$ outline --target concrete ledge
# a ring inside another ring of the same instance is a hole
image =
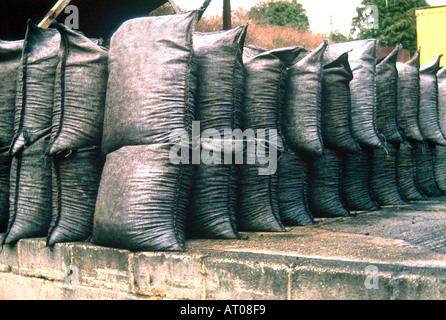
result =
[[[228,299],[270,299],[274,300],[311,299],[446,299],[446,259],[444,237],[426,240],[426,234],[444,234],[446,214],[446,202],[442,199],[395,208],[385,208],[377,212],[359,214],[355,217],[332,219],[320,219],[315,226],[289,228],[285,233],[243,233],[242,240],[187,240],[185,252],[133,252],[97,246],[87,243],[70,243],[58,244],[51,249],[45,246],[44,238],[23,239],[13,246],[5,245],[0,254],[0,299]],[[418,238],[408,231],[399,234],[399,230],[416,230]]]

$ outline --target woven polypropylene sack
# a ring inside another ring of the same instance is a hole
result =
[[[243,129],[259,130],[260,129],[269,130],[274,129],[277,133],[277,149],[284,149],[284,142],[280,122],[287,76],[287,62],[296,59],[304,49],[299,47],[272,50],[255,56],[245,60],[245,90],[243,116]],[[259,175],[259,165],[243,165],[240,170],[238,190],[237,217],[239,229],[243,231],[285,231],[279,213],[277,188],[278,178],[277,172],[272,175]]]
[[[254,231],[275,232],[286,231],[281,221],[279,213],[278,195],[277,190],[278,177],[277,173],[272,175],[259,175],[259,168],[255,165],[243,165],[240,169],[240,175],[239,180],[237,209],[236,213],[238,229],[241,231]]]
[[[0,148],[9,147],[13,136],[14,128],[15,104],[17,84],[17,75],[23,48],[23,40],[15,41],[4,41],[0,40],[0,115],[1,113],[0,122]]]
[[[416,171],[417,169],[416,178],[416,182],[419,189],[422,193],[428,197],[438,197],[442,195],[442,193],[437,183],[435,175],[434,158],[434,145],[427,143],[417,143],[415,156],[416,160]]]
[[[6,228],[9,216],[9,180],[10,172],[11,158],[7,149],[8,148],[4,148],[0,153],[0,232],[4,232]]]
[[[23,53],[18,73],[16,103],[14,127],[14,135],[11,147],[11,151],[14,155],[25,145],[31,144],[33,140],[41,136],[41,131],[51,127],[52,121],[55,77],[56,70],[59,60],[58,55],[60,43],[60,36],[58,31],[53,28],[44,29],[36,26],[30,20],[28,22],[24,43]]]
[[[10,181],[10,215],[7,230],[3,239],[3,244],[14,243],[23,238],[36,237],[43,237],[47,235],[51,219],[51,205],[52,197],[51,190],[52,186],[51,177],[51,162],[49,158],[45,157],[45,152],[51,135],[47,134],[26,148],[14,155],[11,166]]]
[[[321,130],[324,146],[341,152],[356,153],[360,151],[360,147],[353,136],[351,128],[351,117],[350,112],[351,108],[350,97],[350,81],[354,78],[348,60],[348,53],[333,56],[329,50],[324,56],[324,63],[322,83],[322,101]]]
[[[282,223],[286,226],[301,226],[314,224],[314,220],[308,206],[307,196],[308,194],[308,182],[309,176],[308,159],[305,155],[292,152],[283,153],[278,160],[278,184],[277,188],[279,203],[279,213]]]
[[[67,154],[60,154],[52,159],[52,219],[47,237],[47,245],[51,246],[57,243],[65,242],[84,241],[88,239],[91,235],[93,226],[93,220],[97,195],[102,169],[102,161],[99,146],[93,146],[68,152]]]
[[[184,130],[190,134],[191,130],[191,122],[194,116],[194,99],[196,84],[196,75],[193,60],[193,32],[198,16],[198,11],[178,14],[137,18],[124,22],[112,36],[109,51],[109,70],[104,117],[102,151],[104,155],[127,145],[136,145],[168,142],[171,133],[175,130]]]
[[[377,94],[376,117],[376,127],[383,140],[392,143],[399,143],[403,141],[403,138],[400,133],[399,129],[397,107],[397,96],[398,76],[398,72],[396,65],[401,48],[401,46],[397,46],[393,51],[380,61],[378,63],[376,69],[376,90]]]
[[[52,132],[50,144],[49,154],[53,155],[64,150],[72,150],[101,144],[108,70],[107,64],[108,60],[107,51],[97,45],[93,41],[59,23],[57,28],[61,36],[61,43],[59,54],[60,60],[56,72],[54,105],[53,112]]]
[[[354,76],[350,83],[351,105],[351,119],[352,131],[355,138],[362,146],[377,148],[382,146],[382,142],[378,134],[375,121],[376,119],[376,63],[377,39],[367,39],[335,44],[329,46],[329,51],[339,54],[349,51],[349,63]]]
[[[402,199],[406,201],[421,200],[425,199],[425,195],[422,194],[417,185],[417,180],[416,176],[417,172],[416,161],[416,146],[408,142],[404,142],[399,145],[397,159],[397,171],[398,185],[400,193]]]
[[[236,239],[240,237],[237,227],[236,216],[237,186],[237,177],[238,167],[234,165],[216,164],[202,164],[197,166],[194,173],[192,192],[189,205],[186,223],[186,232],[188,238],[209,238]]]
[[[245,79],[243,61],[243,49],[247,26],[241,26],[236,28],[222,31],[194,34],[194,60],[197,66],[197,73],[196,120],[200,122],[201,132],[212,129],[223,136],[225,130],[231,131],[242,126],[242,109],[244,93],[244,83]],[[236,223],[236,211],[237,169],[234,163],[208,164],[202,163],[196,166],[193,188],[187,220],[187,236],[193,238],[239,238]]]
[[[295,151],[300,151],[312,155],[321,155],[323,151],[323,144],[321,130],[321,107],[323,55],[328,43],[326,41],[317,48],[311,52],[295,64],[289,67],[286,91],[282,118],[282,127],[284,135],[290,147]]]
[[[379,206],[373,198],[372,198],[370,185],[372,160],[373,149],[363,148],[358,154],[345,154],[343,160],[343,173],[341,187],[341,192],[346,208],[351,211],[371,211],[378,210]]]
[[[412,59],[405,63],[397,62],[398,77],[397,88],[397,111],[398,115],[397,118],[401,134],[407,139],[412,141],[421,142],[424,140],[420,130],[419,123],[420,86],[420,52],[418,49],[412,58]]]
[[[420,67],[420,107],[419,118],[420,128],[424,138],[428,142],[439,145],[446,145],[446,139],[441,129],[439,119],[438,91],[437,76],[441,56],[439,56],[429,63]]]
[[[343,167],[342,163],[343,159],[341,154],[337,151],[325,148],[322,156],[316,158],[310,162],[308,197],[308,203],[310,211],[314,217],[334,217],[349,216],[349,211],[342,199],[341,191],[342,171]]]
[[[243,130],[249,129],[256,130],[262,129],[269,130],[273,129],[277,131],[277,144],[278,148],[284,148],[284,138],[281,126],[282,113],[288,72],[287,71],[289,61],[295,60],[304,49],[303,47],[293,47],[289,48],[277,49],[261,53],[244,61],[245,75],[245,82],[242,125]]]
[[[436,145],[438,146],[434,146],[434,171],[435,177],[437,184],[438,187],[443,194],[446,194],[446,147]]]
[[[438,99],[439,121],[442,132],[446,132],[446,68],[444,67],[437,73],[438,95]]]
[[[190,165],[178,165],[172,164],[169,158],[169,145],[165,144],[151,144],[153,145],[127,146],[107,155],[100,182],[94,216],[92,243],[99,245],[127,249],[133,251],[183,251],[185,239],[185,218],[191,183]]]
[[[243,48],[245,36],[247,31],[247,26],[240,26],[233,29],[221,31],[202,33],[196,32],[193,37],[194,43],[194,57],[197,67],[197,78],[198,82],[197,86],[196,107],[196,120],[200,122],[201,130],[214,129],[220,132],[225,129],[241,128],[241,118],[244,90]]]
[[[243,49],[243,61],[245,62],[266,51],[267,51],[266,49],[252,45],[245,45]]]
[[[371,182],[371,191],[373,199],[381,206],[392,205],[401,205],[406,203],[401,196],[398,183],[397,157],[398,155],[399,144],[388,142],[384,148],[375,149],[373,152]]]

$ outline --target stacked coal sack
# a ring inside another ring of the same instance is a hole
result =
[[[109,53],[109,69],[104,118],[102,153],[106,157],[99,187],[94,218],[92,242],[98,245],[127,249],[134,251],[183,251],[185,247],[185,224],[188,200],[191,187],[191,166],[187,164],[194,111],[194,99],[196,84],[196,72],[193,61],[193,33],[198,17],[198,10],[174,15],[154,16],[134,19],[124,22],[111,38]],[[175,145],[182,146],[186,147],[177,149],[186,153],[184,158],[173,152]]]
[[[9,213],[9,182],[11,159],[9,152],[9,148],[13,137],[14,128],[15,103],[17,84],[17,75],[23,48],[23,41],[0,41],[0,131],[0,232],[4,232],[8,223]]]
[[[401,196],[399,190],[397,174],[397,156],[399,147],[403,140],[403,136],[400,134],[398,121],[397,102],[398,71],[396,65],[401,48],[401,46],[397,46],[391,53],[377,62],[376,73],[377,95],[376,124],[378,132],[384,141],[384,147],[373,150],[371,182],[371,192],[373,197],[380,206],[393,205],[401,205],[406,203]]]
[[[51,199],[51,163],[45,155],[49,143],[52,120],[55,75],[58,62],[58,57],[60,38],[59,32],[55,28],[42,29],[28,21],[23,51],[18,72],[14,129],[14,134],[10,149],[12,160],[10,175],[10,214],[7,229],[2,241],[4,244],[13,243],[22,238],[46,236],[52,218]]]
[[[401,197],[406,201],[417,200],[421,200],[425,198],[419,189],[416,180],[416,171],[417,173],[415,153],[417,144],[424,141],[420,128],[419,123],[420,89],[420,52],[418,49],[410,60],[405,63],[397,62],[398,77],[397,100],[397,119],[400,132],[405,141],[399,145],[397,157],[397,175],[398,185]]]
[[[422,193],[429,197],[437,197],[442,195],[442,191],[439,187],[435,177],[434,158],[436,146],[446,146],[446,139],[440,125],[439,114],[438,83],[437,76],[441,56],[438,56],[429,63],[420,67],[420,105],[419,120],[421,132],[424,138],[424,142],[417,143],[415,155],[416,169],[416,182]]]
[[[71,30],[59,23],[57,27],[61,37],[59,53],[59,62],[56,70],[52,128],[47,153],[51,159],[52,181],[52,219],[47,238],[47,244],[51,246],[58,242],[81,241],[88,240],[92,233],[94,212],[102,167],[102,161],[100,151],[108,71],[108,52],[94,42],[77,32]]]
[[[377,40],[373,39],[367,39],[341,43],[329,46],[329,52],[340,55],[348,51],[348,60],[353,76],[349,84],[350,88],[350,122],[352,135],[356,142],[360,147],[359,151],[355,153],[343,153],[342,170],[341,195],[346,208],[350,211],[370,211],[379,209],[379,206],[372,197],[370,182],[372,170],[372,160],[373,150],[384,146],[376,127],[376,62]]]
[[[243,129],[245,133],[251,132],[253,145],[247,147],[246,163],[240,168],[238,192],[237,215],[239,229],[243,231],[285,231],[284,223],[288,225],[294,220],[300,220],[300,224],[307,224],[312,222],[305,202],[303,197],[294,197],[290,191],[299,189],[300,178],[294,179],[292,174],[279,175],[277,160],[282,161],[282,157],[286,157],[285,153],[289,151],[281,128],[281,114],[283,106],[289,66],[294,64],[305,51],[302,47],[296,47],[284,48],[268,51],[247,47],[244,52],[245,86],[243,114]],[[259,155],[260,148],[265,148],[264,152],[269,154],[269,161],[262,161],[255,155]],[[298,166],[291,166],[289,162],[286,168],[297,170]],[[283,187],[288,181],[292,181],[287,189]],[[300,198],[300,205],[295,204]],[[259,137],[263,131],[263,137]]]
[[[439,188],[443,194],[446,194],[446,146],[436,146],[434,152],[434,168],[436,181]],[[438,99],[439,121],[442,132],[446,132],[446,68],[444,67],[437,72],[438,92]]]
[[[315,217],[336,217],[349,215],[349,211],[342,197],[343,155],[359,153],[360,147],[353,136],[350,123],[350,82],[354,77],[348,61],[348,53],[336,54],[329,49],[324,55],[323,66],[321,111],[322,109],[321,130],[324,146],[323,154],[309,161],[309,180],[308,201],[311,212]]]
[[[288,68],[288,74],[284,104],[280,122],[285,140],[285,151],[279,158],[278,163],[279,185],[279,210],[283,223],[287,226],[309,225],[314,223],[313,214],[310,206],[311,202],[309,198],[310,188],[319,186],[310,183],[311,171],[310,165],[314,159],[320,157],[324,152],[324,145],[322,139],[322,117],[321,113],[322,93],[323,63],[324,54],[327,48],[327,41],[314,50],[305,52],[299,56],[297,61]],[[313,197],[314,203],[319,201]]]
[[[194,34],[194,59],[197,66],[197,93],[195,103],[196,108],[195,117],[199,128],[192,138],[195,142],[201,136],[202,145],[201,156],[201,163],[194,166],[194,180],[187,221],[186,230],[188,238],[211,238],[230,239],[239,238],[236,217],[237,185],[238,167],[235,162],[235,146],[232,141],[237,139],[232,133],[241,128],[245,76],[243,62],[243,49],[247,26],[240,26],[233,29],[221,31]]]

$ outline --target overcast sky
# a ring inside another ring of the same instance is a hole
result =
[[[361,0],[298,0],[306,10],[310,21],[310,29],[315,33],[324,33],[326,34],[330,32],[330,16],[332,17],[333,31],[337,30],[346,35],[348,35],[350,31],[352,18],[356,15],[356,8],[361,2]],[[185,9],[195,9],[200,7],[204,2],[204,0],[173,0],[176,4]],[[218,15],[222,13],[223,0],[212,0],[210,5],[204,15]],[[257,0],[231,0],[231,6],[233,10],[241,7],[247,10],[255,4]],[[426,0],[431,5],[446,5],[446,0]]]

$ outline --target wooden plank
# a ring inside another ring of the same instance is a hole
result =
[[[231,7],[230,0],[223,0],[223,29],[226,30],[231,29]]]
[[[208,7],[211,1],[212,0],[205,0],[205,1],[201,7],[200,8],[199,14],[199,18],[200,20],[205,11]]]
[[[173,9],[176,14],[180,13],[181,12],[178,7],[174,2],[173,0],[168,0],[169,3]]]
[[[47,28],[51,25],[51,21],[52,19],[56,19],[65,8],[71,1],[72,0],[59,0],[51,9],[46,15],[42,21],[40,22],[38,26],[42,28]]]

